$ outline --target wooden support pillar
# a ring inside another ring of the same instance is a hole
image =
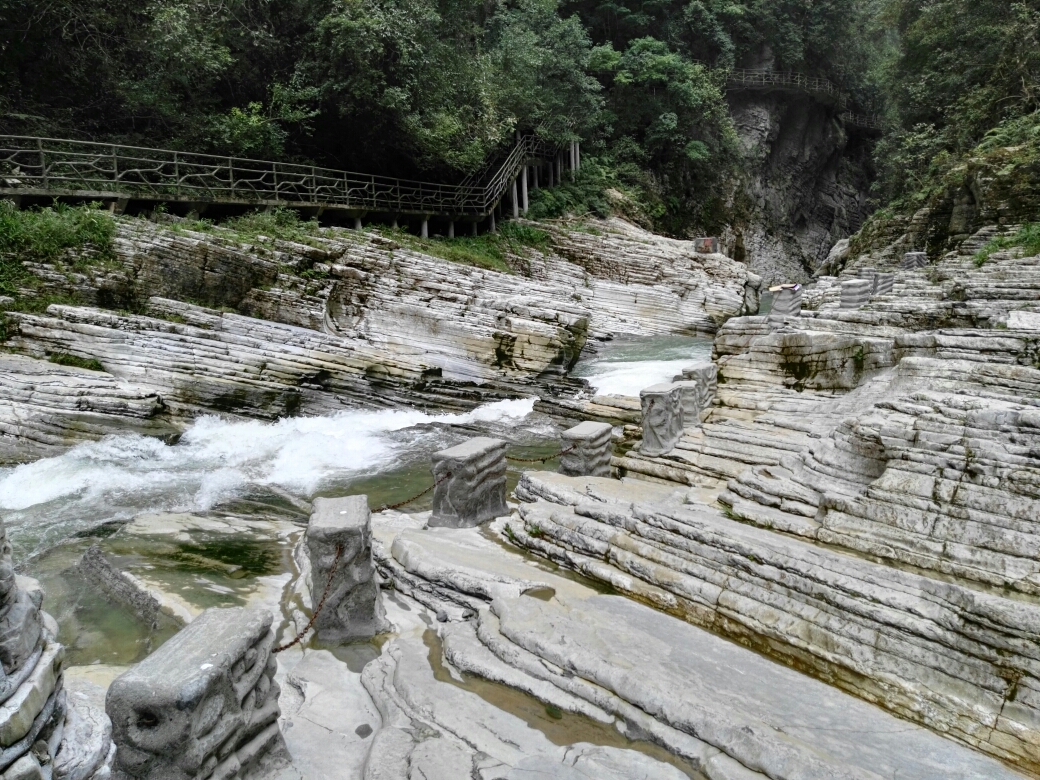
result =
[[[513,219],[518,219],[519,215],[519,206],[517,182],[515,178],[511,185],[511,197],[512,213]]]
[[[422,238],[428,238],[428,219],[424,216],[421,222],[421,230],[420,234]]]
[[[354,217],[354,229],[360,231],[362,228],[362,221],[360,217]]]
[[[522,195],[521,208],[522,212],[526,217],[529,207],[528,182],[528,174],[529,166],[525,165],[522,170],[521,181],[521,197]]]
[[[455,225],[454,221],[450,221],[448,229],[448,238],[455,238]]]

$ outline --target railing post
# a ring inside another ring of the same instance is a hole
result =
[[[117,148],[113,145],[111,154],[112,158],[113,168],[113,183],[117,183],[119,178],[118,165],[118,161]]]
[[[316,167],[312,165],[312,174],[311,197],[311,202],[317,202],[317,186]]]
[[[45,153],[43,148],[42,139],[37,139],[38,148],[40,160],[42,183],[44,188],[48,188],[48,179]]]
[[[179,159],[178,152],[174,150],[173,155],[174,166],[175,184],[175,196],[180,198],[181,194],[181,182],[179,168]]]
[[[280,197],[279,190],[278,165],[277,161],[273,164],[274,178],[274,190],[275,200],[278,201]]]
[[[229,157],[228,159],[229,165],[229,178],[231,194],[232,195],[234,194],[234,190],[235,184],[233,172],[233,158]]]

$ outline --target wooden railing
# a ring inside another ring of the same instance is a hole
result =
[[[560,147],[532,136],[522,137],[485,184],[450,185],[370,175],[304,165],[91,142],[19,136],[0,136],[0,192],[25,195],[46,194],[110,198],[121,196],[149,200],[203,202],[316,205],[368,212],[480,217],[491,212],[523,167],[535,159],[552,160]]]
[[[842,111],[840,117],[846,123],[873,130],[880,130],[884,128],[883,120],[878,115],[869,115],[857,114],[849,110],[850,101],[847,95],[828,79],[791,72],[780,72],[768,70],[734,69],[727,74],[727,86],[732,89],[791,89],[832,99]]]

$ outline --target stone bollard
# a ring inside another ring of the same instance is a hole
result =
[[[861,269],[857,272],[857,278],[861,279],[870,280],[872,284],[872,291],[875,284],[876,286],[877,271],[875,268],[869,267]]]
[[[684,427],[692,427],[699,424],[701,413],[710,407],[717,391],[717,366],[711,362],[703,362],[684,368],[681,375],[676,377],[674,381],[683,388]]]
[[[612,451],[612,426],[606,423],[587,421],[564,432],[562,436],[564,450],[571,450],[560,456],[559,473],[569,476],[587,476],[610,477],[610,462]]]
[[[718,253],[719,249],[719,241],[717,237],[703,237],[695,239],[695,251],[704,254],[711,254]]]
[[[891,294],[894,289],[894,281],[895,277],[894,273],[880,273],[875,277],[874,295],[884,295]]]
[[[506,515],[509,511],[506,505],[506,443],[496,439],[478,437],[446,450],[435,453],[432,457],[433,473],[435,484],[432,513],[427,526],[457,528],[474,527],[494,518]]]
[[[902,266],[903,270],[911,270],[924,267],[928,265],[928,257],[926,252],[909,252],[904,255]]]
[[[802,290],[801,285],[784,285],[784,286],[769,288],[774,294],[774,298],[770,316],[801,316]]]
[[[841,301],[840,305],[841,309],[858,309],[869,301],[874,285],[873,280],[863,279],[853,279],[841,283]]]
[[[366,495],[356,495],[342,498],[318,498],[314,500],[312,513],[305,535],[305,544],[311,567],[310,577],[311,609],[315,609],[328,587],[325,603],[314,624],[317,637],[325,642],[343,642],[371,637],[388,629],[372,557],[371,516]],[[337,563],[337,547],[341,551]]]
[[[649,387],[641,391],[643,441],[640,449],[641,453],[650,456],[662,455],[673,450],[683,433],[683,387],[674,383],[664,383]]]
[[[273,678],[278,665],[271,653],[274,641],[271,612],[247,608],[213,609],[204,612],[150,656],[115,679],[107,692],[106,710],[112,722],[113,740],[116,745],[115,776],[152,779],[208,777],[245,778],[261,763],[287,756],[279,727],[278,685]]]

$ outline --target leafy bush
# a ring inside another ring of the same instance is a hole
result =
[[[998,236],[992,240],[975,255],[974,261],[977,266],[985,264],[993,253],[1013,248],[1020,248],[1020,256],[1027,256],[1040,255],[1040,223],[1026,223],[1016,233],[1005,236]]]
[[[74,265],[113,258],[112,241],[115,231],[115,223],[111,216],[96,205],[71,206],[59,203],[42,209],[20,211],[11,201],[0,200],[0,292],[13,295],[30,277],[22,265],[24,261],[51,262],[65,258],[70,251],[93,250],[89,257],[81,254],[75,258]]]

